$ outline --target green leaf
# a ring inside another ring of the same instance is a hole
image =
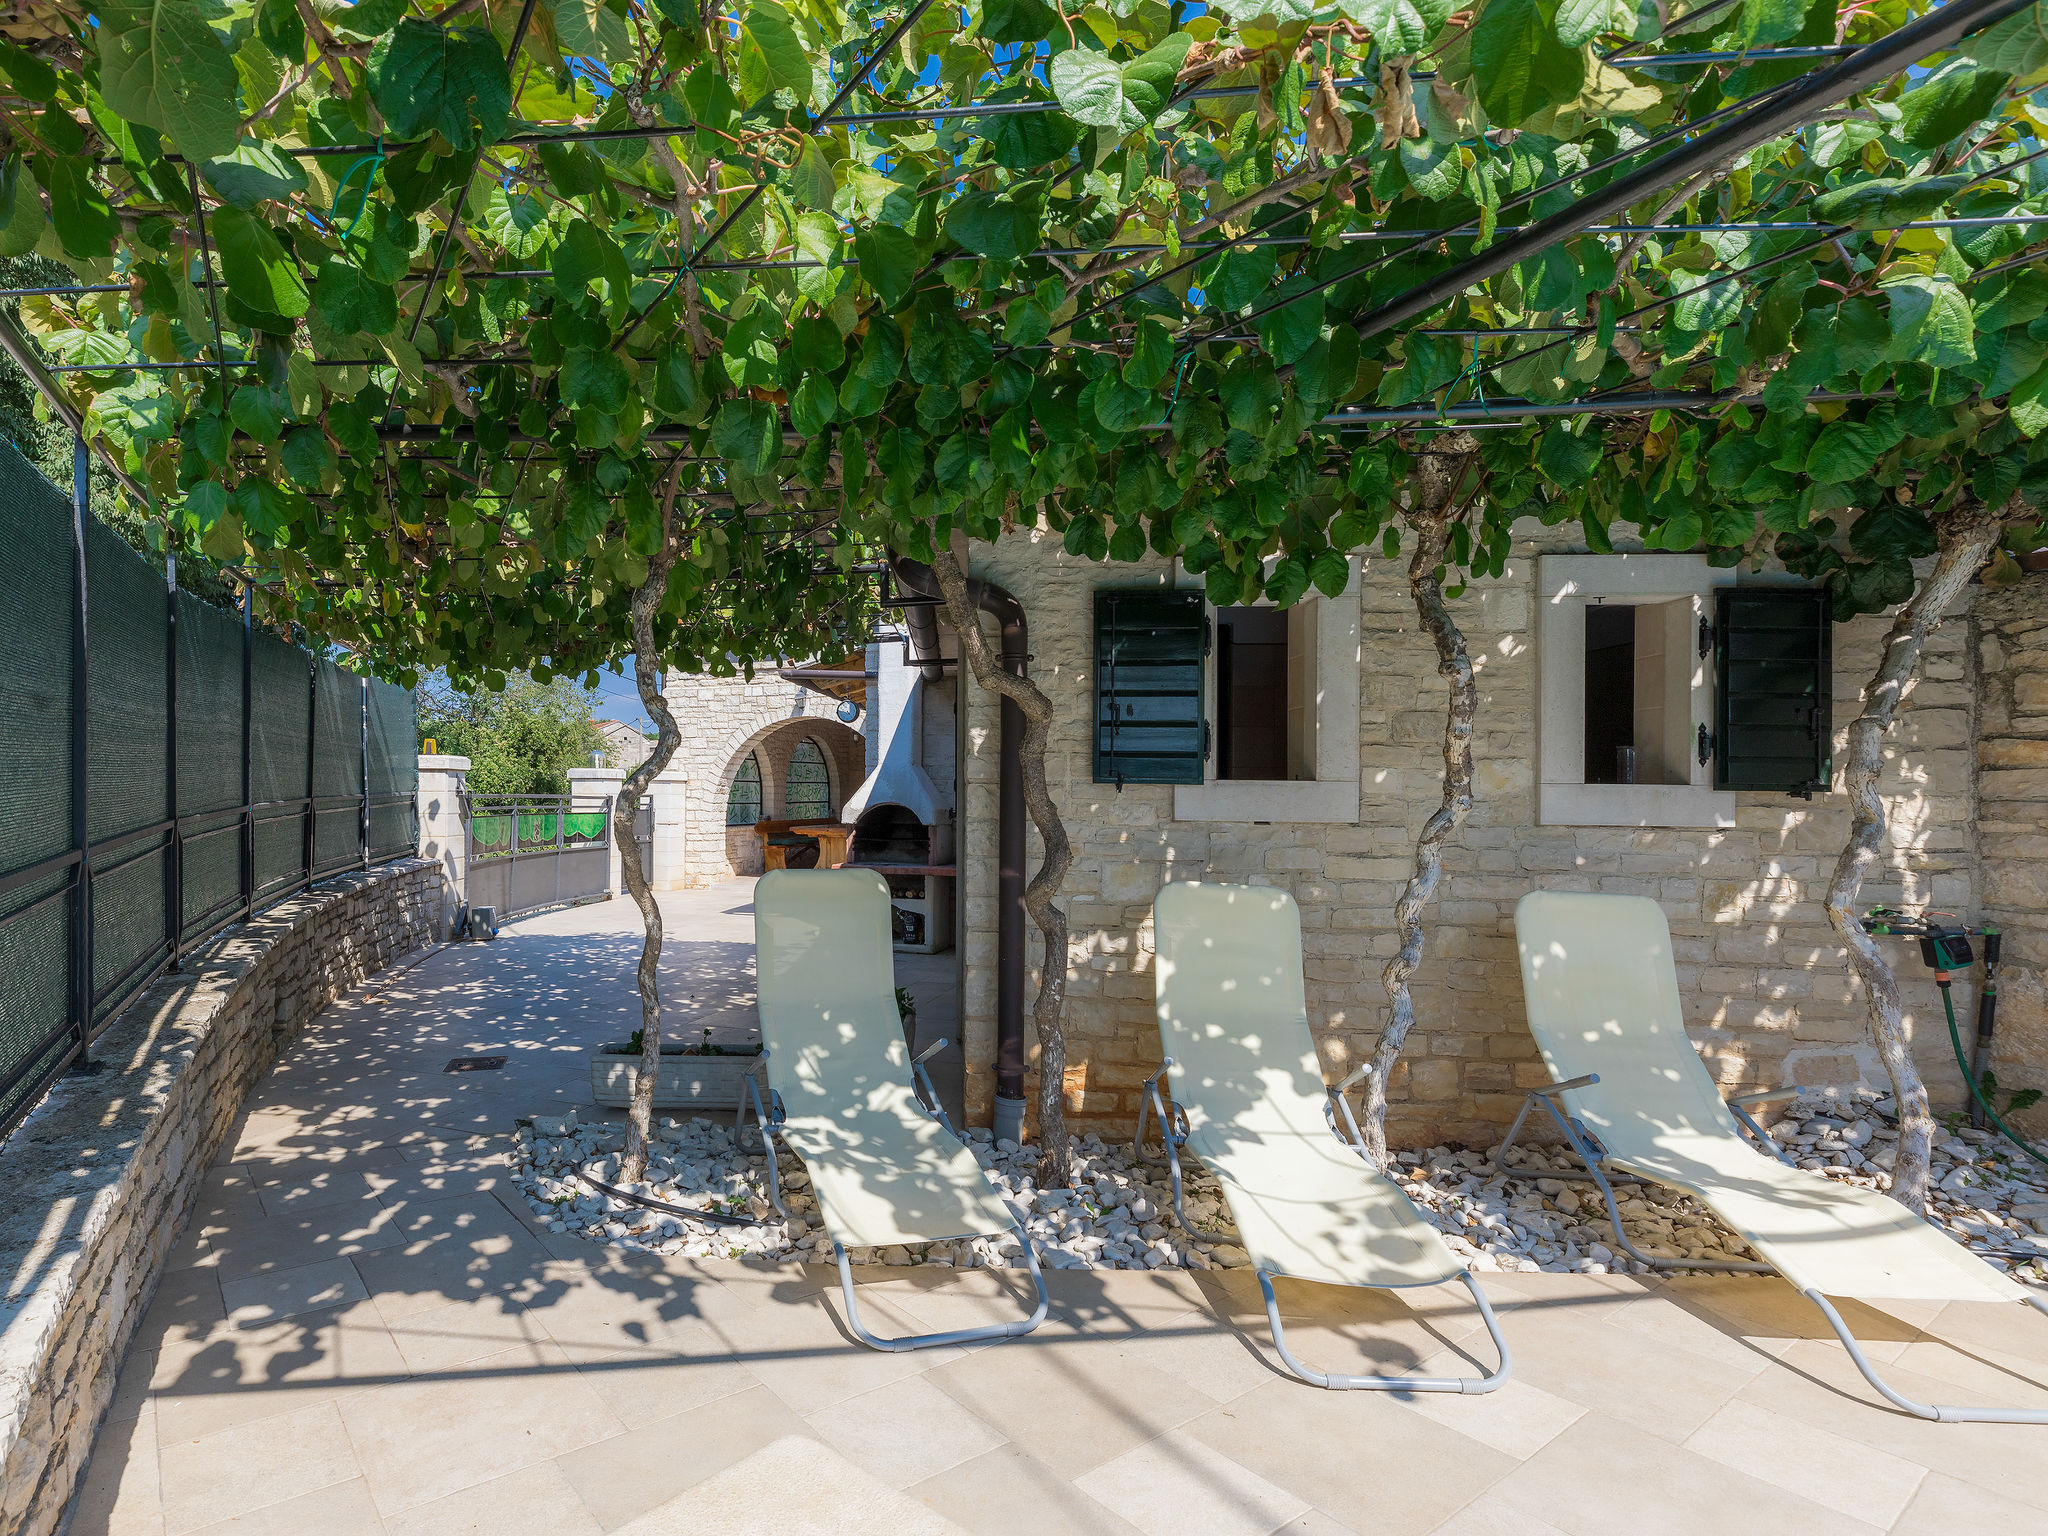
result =
[[[1850,547],[1857,554],[1869,559],[1895,562],[1927,557],[1936,553],[1938,545],[1936,534],[1927,517],[1916,508],[1887,503],[1862,513],[1850,530]]]
[[[1541,440],[1536,459],[1544,473],[1560,486],[1570,489],[1586,480],[1598,465],[1602,455],[1602,443],[1596,430],[1583,437],[1573,435],[1563,421],[1552,422]]]
[[[1744,50],[1788,42],[1797,37],[1805,23],[1809,9],[1808,0],[1746,0],[1732,27],[1714,46]],[[1829,19],[1829,27],[1832,32],[1832,10]]]
[[[1158,319],[1149,317],[1141,323],[1131,357],[1123,364],[1122,375],[1126,382],[1143,389],[1152,389],[1159,385],[1172,367],[1174,346],[1171,331]]]
[[[67,255],[79,258],[102,258],[111,254],[121,233],[120,221],[104,195],[91,180],[87,160],[66,157],[39,157],[35,177],[49,197],[49,219]]]
[[[1324,315],[1325,293],[1311,286],[1308,279],[1291,279],[1281,290],[1279,297],[1286,298],[1290,290],[1309,285],[1310,291],[1262,315],[1257,323],[1263,349],[1277,366],[1294,365],[1320,338]]]
[[[1055,11],[1042,0],[984,0],[978,32],[991,43],[1002,44],[1034,42],[1047,37],[1055,25]]]
[[[234,207],[222,207],[208,223],[229,292],[251,308],[290,319],[305,315],[309,305],[309,294],[295,261],[286,253],[267,223]]]
[[[901,307],[908,298],[920,265],[915,243],[907,231],[888,225],[877,225],[857,232],[853,241],[861,276],[882,300],[885,307],[892,310]]]
[[[787,184],[792,195],[801,205],[821,213],[832,214],[837,187],[831,166],[814,138],[806,137],[803,142],[798,158],[790,170]]]
[[[1576,50],[1603,32],[1620,29],[1627,30],[1634,17],[1634,6],[1626,6],[1627,21],[1618,18],[1615,0],[1561,0],[1556,9],[1555,32],[1560,44]],[[1405,48],[1398,51],[1417,52],[1420,48]]]
[[[468,150],[500,136],[512,108],[512,89],[506,61],[492,33],[480,26],[441,27],[409,16],[372,48],[368,71],[371,96],[386,121],[387,134],[411,140],[435,131],[457,150]]]
[[[57,95],[59,83],[57,74],[50,66],[13,42],[0,40],[0,70],[17,94],[33,102],[47,103]]]
[[[189,159],[205,160],[225,156],[235,149],[240,119],[239,79],[231,52],[193,0],[103,0],[92,8],[99,22],[100,92],[110,107],[124,118],[162,130]]]
[[[1996,275],[1973,287],[1973,324],[1980,333],[2028,324],[2048,310],[2048,274],[2037,268],[2023,268]]]
[[[282,425],[281,403],[269,388],[256,384],[243,384],[235,390],[230,400],[228,413],[235,426],[261,444],[277,441]]]
[[[1976,359],[1969,301],[1957,286],[1945,278],[1908,274],[1881,281],[1880,288],[1889,296],[1892,341],[1886,355],[1894,361],[1919,361],[1937,369],[1959,366]]]
[[[1350,19],[1371,32],[1375,43],[1384,56],[1421,53],[1445,25],[1454,8],[1452,0],[1340,0],[1339,9]],[[1613,0],[1597,0],[1601,4],[1611,5]]]
[[[629,278],[623,254],[609,235],[587,220],[577,218],[569,225],[553,255],[551,274],[557,293],[572,300],[578,299],[598,281],[607,279],[621,285]]]
[[[1860,422],[1844,416],[1824,426],[1806,455],[1806,472],[1820,483],[1843,483],[1863,475],[1905,437],[1889,405],[1878,405]]]
[[[1673,309],[1673,322],[1678,329],[1701,334],[1731,324],[1741,313],[1744,296],[1740,283],[1730,280],[1707,286],[1697,286],[1678,300]]]
[[[1310,585],[1309,571],[1297,556],[1276,561],[1264,587],[1266,597],[1278,607],[1288,607],[1304,596]]]
[[[1127,109],[1138,114],[1138,126],[1160,116],[1172,94],[1178,72],[1185,60],[1193,40],[1189,34],[1176,31],[1122,68],[1122,89]]]
[[[781,433],[774,409],[763,402],[750,399],[728,399],[719,409],[711,430],[711,443],[715,452],[729,461],[742,474],[757,475],[765,472],[777,462],[781,451]]]
[[[1915,179],[1876,179],[1859,181],[1819,195],[1812,202],[1813,217],[1819,221],[1864,229],[1885,229],[1935,214],[1948,199],[1964,189],[1975,177],[1960,175]]]
[[[336,467],[338,462],[323,432],[317,427],[303,426],[294,429],[285,437],[280,456],[286,471],[293,481],[307,491],[319,491],[328,473]]]
[[[2048,66],[2048,9],[2036,4],[1966,41],[1962,46],[1962,53],[1987,67],[2021,78],[2030,77]]]
[[[1048,75],[1055,95],[1065,113],[1082,125],[1112,131],[1120,136],[1143,124],[1125,100],[1123,71],[1105,55],[1086,48],[1074,48],[1053,58]]]
[[[1900,130],[1909,143],[1923,150],[1932,150],[1960,136],[1974,124],[1996,110],[1997,102],[2012,78],[2000,71],[1980,68],[1963,59],[1954,59],[1920,82],[1899,100]]]
[[[749,102],[783,87],[792,91],[801,103],[809,100],[813,77],[809,55],[788,14],[772,0],[754,0],[742,23],[740,73],[743,95]]]
[[[371,280],[348,263],[329,256],[317,270],[311,301],[334,330],[343,334],[362,333],[379,334],[390,330],[396,325],[398,310],[396,290],[389,285]]]
[[[378,37],[390,31],[409,10],[409,0],[356,0],[355,4],[334,7],[328,12],[323,12],[327,25],[337,30],[365,39]]]
[[[633,39],[625,18],[600,0],[558,0],[554,7],[555,27],[564,55],[596,59],[608,63],[630,63],[633,58]]]
[[[1556,0],[1488,0],[1470,34],[1470,56],[1477,95],[1489,118],[1500,127],[1516,127],[1539,112],[1575,101],[1586,80],[1584,54],[1559,42],[1555,24]]]
[[[34,177],[19,156],[8,158],[0,167],[0,256],[20,256],[33,249],[45,229],[45,215]]]
[[[2008,407],[2013,424],[2028,437],[2035,438],[2048,433],[2048,364],[2044,364],[2028,377],[2013,387],[2008,400]]]
[[[307,188],[307,178],[295,162],[267,142],[250,140],[238,145],[231,157],[206,161],[199,166],[200,174],[227,202],[248,211],[264,200],[281,200]]]
[[[1396,147],[1397,155],[1411,187],[1425,200],[1439,202],[1448,200],[1455,195],[1464,178],[1465,168],[1458,146],[1454,144],[1440,144],[1426,138],[1402,140]]]
[[[561,389],[563,401],[573,406],[588,406],[615,416],[623,409],[633,381],[621,359],[609,349],[591,350],[575,349],[567,352],[561,370]]]
[[[1314,558],[1309,568],[1310,582],[1325,596],[1333,599],[1342,595],[1350,579],[1349,561],[1335,549],[1325,549]]]
[[[969,251],[995,260],[1012,261],[1038,245],[1042,204],[1039,188],[1009,186],[996,191],[969,191],[949,204],[944,220],[945,233]]]

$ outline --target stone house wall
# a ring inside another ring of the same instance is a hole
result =
[[[151,1300],[157,1279],[250,1090],[326,1003],[432,939],[443,900],[444,871],[435,861],[412,859],[334,878],[238,927],[145,990],[93,1044],[101,1073],[62,1079],[0,1149],[0,1187],[8,1190],[0,1240],[0,1530],[12,1536],[45,1536],[58,1529],[112,1395],[123,1351]]]
[[[1414,984],[1419,1021],[1391,1087],[1390,1136],[1400,1145],[1490,1142],[1543,1071],[1522,1016],[1511,910],[1531,888],[1620,892],[1657,898],[1669,916],[1694,1038],[1725,1085],[1845,1085],[1882,1076],[1863,1040],[1863,1004],[1821,904],[1850,816],[1842,796],[1740,795],[1736,826],[1722,830],[1536,826],[1534,556],[1584,547],[1528,523],[1502,578],[1478,583],[1454,604],[1477,668],[1476,809],[1446,851],[1444,879],[1427,917],[1428,954]],[[974,547],[972,569],[1018,596],[1030,620],[1033,674],[1059,708],[1047,766],[1076,856],[1063,891],[1071,921],[1068,1103],[1079,1124],[1128,1132],[1140,1084],[1159,1061],[1153,1002],[1150,900],[1166,880],[1207,879],[1285,886],[1301,903],[1310,1019],[1331,1074],[1370,1053],[1385,1014],[1379,972],[1392,951],[1391,907],[1412,863],[1414,838],[1440,798],[1443,684],[1406,592],[1405,560],[1360,562],[1360,819],[1354,826],[1175,822],[1171,787],[1091,783],[1092,589],[1172,579],[1167,561],[1101,567],[1066,556],[1057,537],[1037,531]],[[2048,836],[2028,814],[2048,782],[2032,765],[2048,755],[2048,594],[2031,585],[1989,600],[1978,622],[1949,622],[1931,638],[1922,679],[1886,747],[1885,791],[1893,814],[1884,879],[1867,882],[1862,898],[1978,913],[1980,902],[2032,911],[2031,928],[2016,915],[2007,988],[2024,996],[2010,1038],[2048,1032],[2048,929],[2039,895],[2048,884]],[[997,702],[969,684],[963,793],[964,1014],[969,1118],[986,1124],[993,1097]],[[1942,1105],[1961,1098],[1934,985],[1903,945],[1897,957],[1917,1055]],[[1869,616],[1834,628],[1837,752],[1889,622]],[[1983,686],[2005,712],[1982,746],[1987,810],[2008,821],[1989,872],[1980,864],[1976,801]]]

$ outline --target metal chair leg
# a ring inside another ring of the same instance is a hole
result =
[[[1820,1309],[1862,1375],[1877,1392],[1901,1411],[1924,1420],[1947,1423],[1966,1422],[2048,1424],[2048,1410],[1981,1408],[1923,1404],[1901,1394],[1882,1379],[1833,1305],[1819,1291],[1808,1289],[1801,1292]],[[2041,1300],[2028,1296],[2028,1303],[2047,1314],[2048,1308]]]
[[[1022,1245],[1037,1293],[1037,1306],[1028,1318],[1008,1323],[937,1333],[885,1338],[870,1333],[860,1320],[850,1266],[843,1243],[833,1242],[849,1326],[857,1338],[868,1347],[885,1352],[905,1352],[916,1349],[1016,1337],[1033,1331],[1048,1313],[1049,1295],[1036,1252],[1022,1224],[1015,1228]]]
[[[1370,1389],[1375,1390],[1454,1393],[1475,1395],[1493,1391],[1509,1379],[1512,1368],[1511,1356],[1488,1300],[1470,1271],[1459,1274],[1472,1295],[1501,1361],[1497,1369],[1483,1377],[1379,1377],[1320,1373],[1300,1364],[1287,1345],[1269,1272],[1259,1268],[1255,1272],[1264,1296],[1271,1333],[1278,1354],[1292,1372],[1310,1384],[1332,1390]]]

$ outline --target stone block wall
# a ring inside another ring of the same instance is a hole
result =
[[[1535,887],[1649,895],[1668,913],[1694,1037],[1726,1085],[1875,1083],[1882,1071],[1863,1044],[1863,1002],[1821,905],[1850,815],[1843,798],[1742,794],[1735,826],[1721,831],[1536,826],[1535,555],[1574,549],[1550,530],[1518,542],[1503,578],[1477,584],[1453,606],[1470,642],[1480,694],[1475,743],[1477,807],[1446,852],[1445,876],[1427,916],[1428,954],[1414,984],[1419,1022],[1391,1086],[1390,1134],[1399,1145],[1490,1142],[1543,1071],[1523,1020],[1511,911]],[[1352,825],[1175,822],[1171,787],[1091,782],[1092,589],[1172,579],[1166,561],[1101,567],[1065,556],[1056,537],[1022,532],[973,551],[973,570],[1015,593],[1029,616],[1034,675],[1059,708],[1047,766],[1076,856],[1063,893],[1071,920],[1068,1103],[1079,1124],[1126,1132],[1135,1117],[1138,1084],[1157,1066],[1150,913],[1152,896],[1165,881],[1197,878],[1284,886],[1301,903],[1310,1020],[1332,1075],[1371,1052],[1385,1014],[1379,973],[1393,950],[1391,907],[1412,863],[1414,838],[1440,798],[1443,685],[1407,594],[1404,561],[1361,562],[1360,819]],[[1978,661],[1968,622],[1950,622],[1931,638],[1924,674],[1887,746],[1883,789],[1893,812],[1884,879],[1867,882],[1862,898],[1975,912],[1981,894],[1975,798]],[[963,819],[965,1026],[969,1117],[985,1124],[993,1094],[995,938],[996,703],[969,684]],[[1940,1104],[1961,1099],[1934,986],[1903,946],[1897,956],[1917,1055]],[[1876,663],[1887,620],[1867,617],[1835,628],[1837,745]],[[2019,685],[2048,711],[2048,688],[2036,670]]]
[[[236,928],[144,991],[93,1044],[101,1073],[63,1079],[0,1149],[0,1188],[7,1190],[0,1240],[0,1530],[11,1536],[45,1536],[58,1529],[112,1395],[122,1354],[152,1295],[156,1281],[248,1094],[321,1007],[433,937],[446,879],[438,862],[413,859],[331,879]]]
[[[1993,1065],[2000,1089],[1993,1100],[2002,1110],[2007,1091],[2032,1088],[2048,1094],[2048,591],[2037,576],[2012,589],[1984,591],[1972,612],[1979,680],[1976,743],[1984,915],[2004,930]],[[2048,1100],[2011,1118],[2016,1129],[2035,1137],[2048,1136]],[[1974,1045],[1974,1016],[1962,1020],[1966,1050]]]

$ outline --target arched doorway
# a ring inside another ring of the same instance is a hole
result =
[[[763,870],[762,847],[753,824],[764,819],[819,819],[836,816],[846,794],[865,777],[866,741],[860,733],[835,720],[803,717],[778,721],[753,733],[732,751],[717,784],[713,803],[723,807],[723,879],[757,875]]]

